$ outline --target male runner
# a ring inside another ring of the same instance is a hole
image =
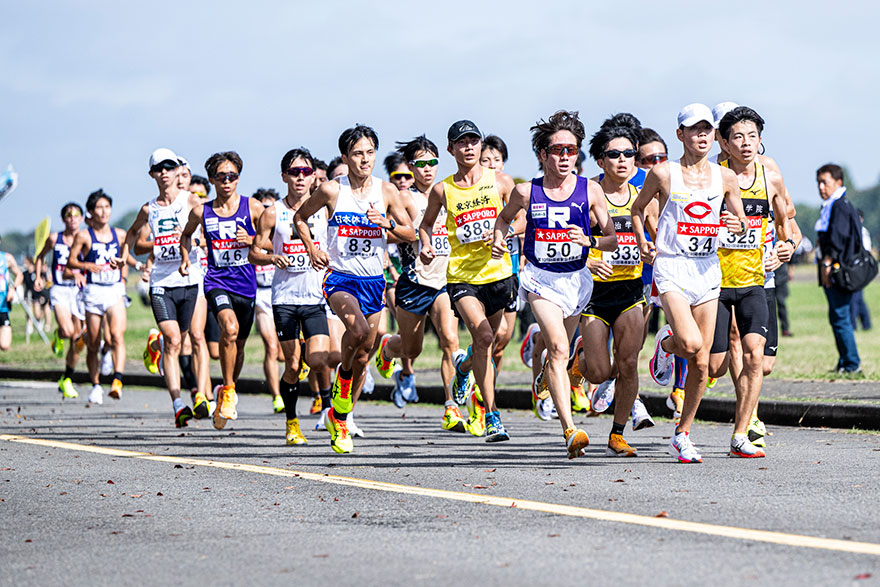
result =
[[[321,395],[330,406],[330,380],[326,363],[329,346],[329,329],[321,288],[322,273],[312,267],[307,250],[295,226],[294,215],[308,198],[315,178],[312,156],[306,148],[288,150],[281,160],[281,175],[288,188],[286,196],[266,209],[258,222],[257,235],[251,250],[251,259],[255,264],[270,263],[276,268],[273,278],[271,303],[276,330],[285,361],[285,369],[280,382],[280,390],[286,414],[286,444],[291,445],[308,444],[298,421],[296,409],[302,356],[318,378]],[[308,228],[315,248],[322,251],[326,248],[327,221],[325,208],[322,208],[308,219]]]
[[[430,264],[437,255],[432,242],[434,226],[441,209],[447,209],[446,224],[450,248],[447,270],[447,288],[456,315],[465,322],[473,341],[466,354],[458,354],[454,360],[453,398],[460,404],[467,400],[469,408],[469,428],[472,434],[481,435],[484,419],[487,443],[510,440],[501,422],[494,391],[496,371],[491,358],[499,326],[505,309],[512,310],[516,307],[515,284],[509,254],[493,259],[490,245],[494,223],[514,185],[510,176],[481,166],[479,162],[481,154],[482,136],[477,126],[469,120],[460,120],[451,125],[447,134],[447,151],[456,159],[457,171],[432,188],[419,230],[421,245],[420,257],[423,263]],[[470,382],[472,369],[479,389],[470,392]],[[522,222],[518,217],[517,228],[521,229]],[[482,403],[477,395],[477,390],[482,394]],[[511,235],[517,230],[511,226]]]
[[[81,292],[74,279],[65,279],[63,274],[70,252],[70,248],[83,220],[83,209],[78,203],[70,202],[62,207],[61,216],[65,226],[63,231],[51,234],[37,257],[35,262],[37,278],[34,288],[38,291],[44,290],[45,282],[42,276],[43,270],[43,259],[48,252],[52,250],[52,285],[49,292],[51,305],[58,325],[56,336],[71,341],[65,360],[65,371],[58,383],[58,388],[64,398],[75,398],[79,395],[72,383],[72,376],[84,342],[82,335],[85,316]]]
[[[308,252],[312,266],[319,271],[329,268],[323,283],[324,296],[334,313],[342,320],[346,330],[342,338],[342,359],[332,389],[331,408],[324,417],[324,423],[331,436],[331,448],[338,453],[348,453],[354,448],[346,417],[352,411],[363,385],[369,356],[374,343],[384,301],[384,264],[388,234],[403,242],[415,240],[410,218],[401,204],[397,187],[372,175],[379,139],[371,127],[357,125],[342,132],[338,142],[342,160],[348,167],[348,175],[322,184],[300,207],[294,214],[295,227]],[[327,248],[323,251],[316,246],[307,222],[323,208],[328,218]]]
[[[104,327],[115,369],[109,395],[112,399],[121,400],[126,352],[124,334],[126,328],[125,281],[127,274],[127,265],[115,265],[114,260],[120,256],[120,243],[125,242],[126,232],[120,229],[111,227],[109,223],[112,209],[112,198],[100,189],[88,195],[86,209],[91,217],[91,225],[77,233],[70,250],[68,260],[63,273],[64,279],[73,279],[82,287],[87,331],[86,339],[87,353],[87,364],[92,387],[88,399],[89,403],[103,404],[103,389],[99,382],[99,353],[102,321],[106,317]]]
[[[466,423],[451,395],[450,385],[454,376],[452,357],[458,347],[457,320],[454,315],[446,288],[446,274],[450,250],[446,222],[446,211],[442,210],[432,229],[431,240],[436,257],[427,264],[420,258],[418,243],[402,243],[398,245],[403,271],[399,279],[396,299],[399,334],[383,338],[376,360],[378,371],[383,375],[393,370],[393,359],[403,358],[399,397],[394,397],[396,406],[417,399],[415,394],[406,395],[406,390],[414,386],[413,363],[422,350],[426,320],[429,316],[438,335],[442,354],[440,370],[446,396],[445,407],[441,426],[444,430],[466,432]],[[411,212],[415,227],[420,224],[428,203],[428,195],[435,181],[440,152],[434,143],[422,135],[408,142],[398,144],[398,148],[414,178],[414,187],[409,191]]]
[[[609,216],[599,187],[595,182],[572,174],[585,132],[576,112],[560,111],[531,127],[533,147],[545,176],[515,186],[494,227],[493,258],[500,259],[507,254],[506,239],[510,223],[522,210],[526,210],[526,222],[524,254],[527,261],[520,274],[519,296],[530,304],[541,331],[548,353],[545,375],[563,430],[569,459],[581,456],[589,442],[586,432],[575,427],[572,417],[568,375],[569,343],[593,290],[592,275],[586,265],[587,249],[613,250],[618,246],[614,226]],[[590,228],[594,223],[601,228],[603,236],[598,238],[590,234]]]
[[[228,420],[237,420],[235,385],[243,364],[245,343],[253,325],[256,290],[255,270],[248,260],[248,251],[255,235],[254,223],[263,211],[263,205],[251,198],[239,195],[237,189],[243,163],[239,155],[233,151],[214,153],[204,164],[216,192],[216,198],[192,209],[180,240],[181,261],[179,271],[186,277],[191,271],[190,251],[194,232],[200,226],[208,247],[207,270],[204,276],[204,289],[209,308],[217,320],[220,330],[220,357],[223,385],[218,391],[217,405],[213,414],[213,424],[216,429],[222,429]]]
[[[716,250],[719,229],[722,223],[732,233],[743,233],[747,227],[735,175],[730,171],[707,161],[713,142],[713,117],[708,107],[702,104],[690,104],[679,111],[676,135],[683,145],[684,153],[680,161],[658,164],[649,172],[639,196],[631,207],[633,230],[643,259],[654,264],[654,278],[665,314],[670,323],[658,333],[651,365],[653,371],[668,374],[672,367],[673,353],[687,358],[689,370],[682,416],[671,439],[670,452],[684,463],[702,462],[702,457],[690,439],[689,432],[705,389],[712,336],[714,330],[721,276]],[[646,206],[655,198],[659,200],[660,212],[655,243],[648,242],[644,235],[644,219]],[[728,206],[724,212],[719,211],[722,201]]]

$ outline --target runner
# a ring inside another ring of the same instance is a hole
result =
[[[266,209],[258,222],[257,236],[251,250],[251,259],[255,264],[272,263],[275,268],[271,289],[272,293],[271,302],[277,334],[285,361],[285,367],[280,386],[286,418],[286,444],[291,445],[308,444],[301,430],[296,410],[302,356],[318,378],[321,396],[330,406],[330,381],[326,361],[330,342],[327,317],[321,290],[322,273],[312,267],[307,250],[294,225],[294,214],[309,197],[315,178],[312,155],[304,147],[288,151],[281,160],[281,175],[288,188],[286,196]],[[322,251],[326,249],[327,220],[326,209],[322,208],[308,219],[308,228],[315,248]]]
[[[43,259],[48,252],[52,250],[52,285],[49,291],[50,301],[58,326],[54,338],[70,340],[65,360],[65,371],[58,383],[58,388],[64,398],[78,398],[78,392],[72,383],[72,376],[81,351],[85,341],[82,336],[85,316],[81,292],[74,279],[65,279],[63,274],[70,252],[70,248],[83,220],[83,209],[78,203],[70,202],[61,208],[61,217],[65,226],[63,231],[51,234],[35,260],[37,279],[34,286],[37,291],[43,291],[46,281],[42,278],[43,268]]]
[[[440,367],[446,398],[441,427],[445,430],[466,432],[466,422],[451,394],[450,386],[454,376],[453,355],[458,348],[457,320],[454,315],[446,288],[446,275],[449,256],[449,241],[446,226],[446,212],[444,208],[432,228],[431,240],[435,253],[434,259],[426,263],[419,257],[419,243],[402,243],[398,245],[404,270],[398,282],[397,311],[399,334],[383,338],[376,362],[380,374],[391,373],[394,358],[402,358],[402,371],[396,380],[394,402],[400,408],[410,401],[418,401],[412,364],[422,351],[426,319],[430,318],[438,337],[442,355]],[[416,226],[420,225],[428,202],[428,195],[434,183],[439,162],[439,150],[433,142],[422,135],[406,143],[398,143],[398,148],[414,178],[414,185],[409,195],[411,201],[409,212]]]
[[[514,310],[516,306],[515,285],[509,254],[493,259],[490,244],[494,223],[514,185],[509,175],[480,166],[482,136],[476,125],[468,120],[460,120],[449,127],[447,151],[456,159],[457,172],[432,187],[419,230],[421,263],[430,264],[438,254],[432,242],[435,222],[442,209],[447,209],[446,224],[450,248],[447,270],[447,288],[456,316],[464,321],[471,335],[473,343],[466,353],[458,353],[454,359],[455,375],[452,385],[452,397],[459,405],[467,401],[469,409],[468,430],[475,435],[482,435],[485,427],[486,442],[508,441],[510,437],[502,425],[496,403],[494,386],[497,373],[492,363],[493,348],[504,310]],[[479,389],[471,391],[472,369]],[[517,217],[517,228],[521,229],[522,221]]]
[[[372,175],[379,139],[372,128],[360,125],[345,130],[338,140],[343,162],[348,166],[348,175],[324,183],[294,214],[295,228],[307,250],[312,266],[320,272],[329,267],[323,283],[324,296],[333,311],[342,321],[346,329],[342,339],[342,359],[333,384],[331,406],[323,421],[331,436],[331,448],[338,453],[348,453],[354,448],[346,418],[354,407],[363,385],[370,352],[373,347],[384,302],[384,265],[387,233],[402,241],[415,240],[410,218],[401,204],[397,187]],[[307,221],[324,207],[328,220],[327,249],[322,251],[315,245]]]
[[[120,243],[125,242],[126,232],[120,229],[111,227],[109,223],[112,210],[112,198],[100,189],[89,195],[85,206],[91,217],[91,225],[77,233],[70,250],[68,260],[63,272],[64,279],[73,279],[83,287],[83,293],[86,327],[87,364],[92,387],[88,399],[89,403],[103,404],[103,389],[99,381],[99,350],[101,343],[101,326],[104,319],[105,337],[112,356],[114,373],[109,396],[117,400],[121,399],[122,393],[126,351],[124,337],[127,322],[125,300],[125,280],[127,276],[127,265],[115,266],[114,261],[120,254]]]
[[[670,452],[684,463],[702,462],[702,457],[690,439],[689,432],[705,389],[712,336],[714,330],[721,276],[716,250],[718,233],[721,223],[734,233],[743,233],[747,226],[735,174],[706,160],[713,143],[713,118],[708,106],[691,103],[679,112],[676,135],[683,145],[684,153],[680,161],[661,163],[649,172],[643,188],[631,209],[634,233],[643,259],[654,264],[654,279],[668,323],[657,335],[654,355],[650,364],[655,376],[668,378],[672,369],[673,353],[688,358],[688,372],[683,410],[671,440]],[[648,242],[644,235],[645,208],[655,197],[659,200],[660,212],[655,243]],[[728,210],[720,212],[722,200],[726,203]]]
[[[563,430],[569,459],[581,456],[589,442],[587,433],[575,427],[572,417],[568,375],[569,343],[577,327],[581,312],[586,308],[593,290],[593,278],[586,264],[587,249],[614,250],[617,246],[617,237],[598,184],[572,173],[586,132],[576,112],[558,111],[546,121],[542,120],[532,127],[532,146],[545,176],[515,186],[494,227],[493,258],[500,259],[507,254],[506,238],[510,223],[521,211],[526,210],[526,221],[524,254],[527,261],[521,272],[519,296],[530,304],[548,351],[544,372]],[[590,234],[590,226],[596,223],[604,235],[598,238]]]
[[[150,296],[152,312],[160,331],[152,331],[144,357],[155,365],[160,352],[166,384],[172,401],[172,410],[176,427],[184,428],[197,410],[202,418],[208,416],[208,405],[205,397],[200,397],[192,409],[184,403],[180,396],[180,383],[181,377],[179,359],[183,339],[188,333],[198,291],[198,274],[196,270],[182,276],[177,270],[180,265],[180,232],[190,212],[192,194],[178,188],[178,177],[182,167],[178,156],[168,148],[158,148],[152,154],[149,161],[149,174],[156,183],[159,194],[142,206],[127,233],[121,252],[115,262],[118,267],[123,265],[142,230],[146,227],[152,237],[152,255],[153,265],[150,271]]]
[[[5,252],[0,252],[0,351],[7,351],[11,348],[12,336],[11,322],[9,318],[10,306],[16,290],[23,282],[24,276],[12,254]],[[14,278],[10,284],[10,274],[14,275]]]
[[[190,251],[193,234],[200,225],[208,248],[207,269],[204,276],[204,289],[209,308],[217,320],[220,331],[220,359],[223,384],[218,391],[217,405],[213,413],[213,424],[216,429],[222,429],[228,421],[237,419],[235,385],[243,364],[245,343],[253,325],[256,290],[255,268],[248,262],[247,255],[255,233],[254,224],[262,212],[263,206],[251,198],[239,195],[236,190],[243,164],[240,156],[233,151],[214,153],[204,164],[210,179],[216,190],[216,198],[192,209],[180,240],[181,261],[179,272],[186,277],[191,272]]]
[[[275,272],[275,265],[270,263],[258,264],[252,257],[251,261],[255,267],[257,290],[255,305],[255,323],[262,340],[264,348],[263,370],[273,403],[273,412],[278,413],[285,411],[285,403],[280,393],[278,361],[283,358],[273,314],[273,283]],[[279,194],[273,189],[266,189],[260,188],[251,196],[264,206],[264,215],[279,199]],[[272,251],[272,246],[267,246],[266,250]],[[259,233],[259,226],[255,228]]]

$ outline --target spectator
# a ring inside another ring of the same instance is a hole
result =
[[[851,320],[854,330],[858,328],[859,321],[861,321],[862,329],[866,331],[872,328],[870,313],[863,296],[863,291],[860,290],[853,293],[852,299],[850,305]],[[862,210],[857,210],[860,222],[862,223],[861,233],[862,245],[866,250],[870,252],[872,248],[870,233],[864,225],[864,220]]]
[[[841,374],[861,373],[860,360],[853,331],[850,313],[851,292],[841,289],[832,283],[832,274],[841,264],[850,262],[859,251],[861,244],[861,228],[855,208],[846,197],[843,172],[840,166],[833,164],[825,164],[817,170],[817,181],[819,194],[823,201],[821,206],[820,215],[815,225],[820,253],[818,271],[820,284],[823,288],[829,307],[829,319],[834,335],[839,357],[835,370]]]

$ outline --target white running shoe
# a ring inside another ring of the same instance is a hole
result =
[[[99,384],[94,384],[89,394],[88,399],[88,403],[93,404],[99,404],[99,405],[103,403],[103,394],[104,394],[102,386]]]
[[[616,384],[616,378],[610,378],[600,384],[595,390],[591,399],[591,405],[594,412],[601,413],[606,411],[614,399]]]
[[[658,385],[665,386],[669,384],[673,373],[674,363],[674,355],[662,349],[661,342],[672,335],[672,331],[670,326],[666,323],[657,333],[655,337],[655,350],[649,364],[649,369],[652,377]]]
[[[353,417],[353,413],[347,413],[346,419],[349,432],[352,437],[357,437],[361,438],[365,436],[363,432],[356,423]]]
[[[701,463],[702,459],[700,454],[697,449],[690,440],[688,432],[678,433],[674,432],[669,447],[669,452],[678,459],[681,463]]]
[[[729,456],[743,458],[763,458],[767,455],[764,450],[756,446],[751,442],[746,434],[734,434],[731,439]]]
[[[375,388],[375,382],[371,373],[368,367],[365,373],[365,378],[362,391],[365,394],[372,394]]]
[[[535,336],[540,333],[540,328],[537,323],[533,323],[529,327],[521,345],[520,353],[522,361],[526,367],[531,368],[532,366],[532,351],[534,347],[535,340]]]
[[[651,417],[641,399],[637,397],[634,401],[631,412],[632,420],[632,427],[634,431],[655,426],[655,423]]]
[[[555,406],[550,397],[545,399],[535,399],[535,406],[534,411],[539,420],[548,421],[554,418],[555,412]]]
[[[324,421],[325,421],[325,417],[329,411],[331,407],[325,407],[321,412],[317,421],[315,425],[315,430],[325,430],[326,432],[326,427]]]
[[[544,401],[549,405],[550,417],[553,419],[559,419],[555,404],[551,398],[548,398]]]
[[[112,354],[111,350],[109,348],[104,351],[104,342],[102,341],[100,350],[101,354],[101,358],[100,371],[102,376],[108,376],[112,374],[114,368]]]

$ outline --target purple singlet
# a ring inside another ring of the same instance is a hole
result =
[[[590,234],[588,186],[588,179],[577,176],[577,183],[571,195],[564,201],[558,202],[548,198],[543,189],[543,178],[534,178],[532,182],[523,250],[526,259],[538,268],[555,273],[567,273],[579,271],[585,267],[588,252],[582,246],[572,243],[568,237],[567,228],[570,224],[580,226],[588,237]]]
[[[256,298],[256,278],[254,266],[248,261],[249,245],[236,241],[236,230],[242,226],[250,236],[255,236],[255,231],[250,215],[248,197],[240,196],[239,208],[232,217],[222,217],[217,215],[213,208],[214,199],[204,205],[203,220],[203,229],[208,246],[207,271],[204,277],[204,289],[206,293],[214,289],[222,289],[249,298]]]

